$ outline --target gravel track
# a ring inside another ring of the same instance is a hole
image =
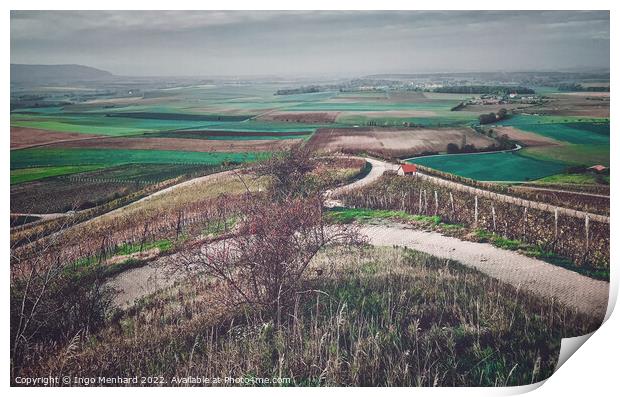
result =
[[[464,241],[437,233],[416,230],[404,225],[396,223],[384,225],[366,225],[361,227],[361,233],[368,238],[370,244],[377,246],[399,246],[414,249],[434,256],[458,261],[465,265],[476,269],[490,276],[519,288],[566,305],[582,313],[589,314],[601,319],[605,316],[609,293],[609,283],[584,276],[573,271],[513,252],[495,247],[490,244]]]

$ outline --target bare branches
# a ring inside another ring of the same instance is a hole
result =
[[[325,246],[341,243],[353,244],[359,241],[358,235],[352,227],[342,226],[325,227],[322,218],[322,208],[320,200],[316,197],[288,199],[277,203],[266,200],[249,200],[241,210],[241,221],[232,237],[225,240],[206,244],[197,252],[185,256],[183,265],[197,269],[227,285],[230,289],[229,304],[245,304],[271,309],[273,314],[277,315],[293,301],[294,294],[299,290],[300,282],[315,255]]]

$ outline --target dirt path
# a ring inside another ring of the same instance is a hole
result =
[[[370,244],[376,246],[395,246],[406,247],[438,257],[455,260],[465,265],[476,269],[492,277],[534,294],[568,306],[582,313],[592,315],[602,319],[606,313],[609,290],[609,282],[595,280],[572,271],[511,251],[504,250],[485,243],[469,242],[446,236],[439,233],[416,230],[406,225],[394,223],[386,223],[378,225],[364,225],[360,227],[361,234],[367,237]],[[108,285],[118,290],[114,300],[115,306],[128,307],[136,300],[170,286],[188,276],[173,270],[178,269],[181,258],[179,253],[157,259],[145,266],[124,272],[109,281]]]
[[[352,190],[365,186],[373,182],[383,175],[384,172],[388,170],[397,170],[399,166],[398,165],[370,158],[365,158],[366,161],[370,163],[372,167],[369,173],[365,177],[347,185],[342,186],[327,192],[326,197],[331,198]]]
[[[456,238],[444,236],[438,233],[415,230],[402,224],[391,224],[387,225],[367,225],[361,227],[361,233],[368,237],[370,244],[377,246],[402,246],[443,258],[456,260],[467,266],[472,267],[492,277],[535,294],[566,305],[586,314],[590,314],[602,319],[606,313],[609,290],[609,283],[584,276],[572,271],[511,251],[504,250],[488,244],[463,241]]]
[[[135,301],[172,285],[178,280],[182,280],[184,276],[176,270],[176,265],[179,260],[177,254],[173,255],[162,257],[144,266],[134,269],[125,271],[108,281],[106,285],[114,289],[113,305],[117,307],[126,308],[135,303]]]
[[[12,216],[33,217],[38,217],[42,219],[40,220],[45,220],[54,219],[66,216],[69,214],[65,213],[48,213],[44,214],[24,213],[13,213],[9,214]]]

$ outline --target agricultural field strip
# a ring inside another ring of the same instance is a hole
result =
[[[385,225],[361,225],[360,232],[367,237],[373,246],[402,246],[443,258],[455,260],[474,268],[490,276],[519,288],[523,288],[538,295],[553,299],[586,314],[592,314],[602,319],[606,313],[609,291],[609,283],[584,276],[572,271],[518,253],[495,247],[490,244],[464,241],[434,232],[415,230],[405,225],[392,223]]]
[[[56,144],[72,142],[87,140],[92,140],[105,138],[108,136],[95,136],[93,137],[89,137],[69,139],[58,140],[54,141],[38,143],[19,147],[11,148],[11,150],[17,150],[33,148],[46,146]]]

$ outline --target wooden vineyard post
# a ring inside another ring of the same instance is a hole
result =
[[[449,193],[451,208],[451,215],[453,219],[454,217],[454,211],[455,213],[454,206],[454,202],[452,193],[451,192]]]
[[[494,205],[491,205],[492,214],[493,224],[493,230],[495,233],[496,229],[496,215]]]
[[[419,196],[419,201],[418,210],[418,214],[421,214],[422,212],[422,190],[420,187]]]
[[[145,223],[140,245],[139,252],[142,252],[146,241],[146,237],[148,229],[148,223]]]
[[[589,215],[586,215],[585,220],[585,231],[586,249],[586,254],[589,249]]]
[[[101,244],[99,257],[98,264],[102,264],[103,261],[106,257],[106,236],[104,236]]]
[[[556,207],[554,211],[554,239],[557,240],[558,236],[558,208]]]
[[[476,194],[475,199],[475,207],[474,218],[474,222],[475,226],[477,226],[478,220],[478,198]]]
[[[182,212],[180,211],[178,211],[177,221],[176,234],[176,239],[178,240],[181,230]]]
[[[436,216],[438,213],[438,194],[436,190],[434,192],[435,206],[435,210],[434,215]]]
[[[524,207],[523,222],[523,241],[525,241],[526,234],[527,220],[527,207]]]

